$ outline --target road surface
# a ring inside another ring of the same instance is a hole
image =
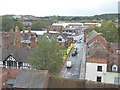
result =
[[[86,53],[86,47],[85,49],[86,45],[84,42],[79,43],[81,42],[76,42],[74,45],[75,48],[76,46],[78,50],[78,54],[76,56],[72,56],[71,54],[73,50],[71,50],[70,54],[65,63],[65,64],[62,69],[61,72],[58,77],[62,78],[66,78],[81,79],[85,79],[85,67]],[[66,63],[69,59],[70,60],[73,62],[73,66],[70,68],[66,68]]]

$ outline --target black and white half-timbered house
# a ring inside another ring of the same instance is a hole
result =
[[[34,48],[31,48],[36,45],[34,44],[35,42],[34,43],[26,44],[21,43],[21,39],[23,42],[24,38],[24,37],[28,36],[27,37],[29,40],[33,34],[30,33],[22,34],[18,32],[8,32],[6,33],[0,32],[1,36],[0,34],[0,41],[1,39],[0,46],[0,68],[9,68],[13,69],[14,68],[19,68],[24,69],[31,68],[30,63],[29,65],[29,61],[28,59],[31,52],[32,52]],[[33,42],[32,40],[31,42]],[[26,38],[25,39],[26,41]]]

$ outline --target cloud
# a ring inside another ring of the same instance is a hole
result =
[[[78,16],[79,15],[90,15],[102,13],[115,12],[119,11],[118,10],[118,1],[120,0],[1,0],[0,5],[1,9],[0,7],[0,14],[28,14],[40,16],[58,15],[67,15],[71,16],[74,15]]]

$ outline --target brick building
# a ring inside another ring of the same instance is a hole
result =
[[[120,70],[119,59],[120,57],[118,44],[109,44],[100,34],[93,30],[93,31],[88,34],[86,38],[87,48],[87,54],[86,71],[86,79],[89,80],[102,82],[116,84],[120,84],[120,76],[119,78]],[[91,77],[91,75],[93,72],[94,74]],[[98,70],[99,68],[100,70],[100,71]],[[103,62],[104,61],[106,62]]]

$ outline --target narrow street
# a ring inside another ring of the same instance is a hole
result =
[[[76,56],[72,56],[71,54],[73,50],[71,50],[71,51],[65,63],[65,64],[62,69],[61,72],[58,77],[63,78],[67,78],[80,79],[84,79],[85,77],[85,63],[86,57],[85,59],[86,51],[85,46],[86,48],[86,46],[84,42],[82,40],[81,44],[80,42],[76,42],[74,45],[75,48],[76,46],[78,50],[78,54]],[[66,62],[69,60],[71,60],[73,64],[71,68],[66,68]]]

